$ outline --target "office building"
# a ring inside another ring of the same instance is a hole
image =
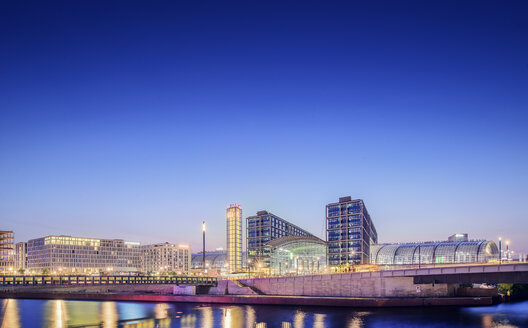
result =
[[[226,214],[227,234],[226,239],[227,253],[227,258],[228,270],[231,272],[239,272],[242,268],[242,209],[240,205],[236,204],[227,206]]]
[[[265,243],[267,243],[275,239],[287,236],[307,236],[314,237],[312,234],[285,220],[273,214],[266,211],[259,211],[256,216],[253,216],[246,218],[247,224],[247,237],[248,265],[253,268],[260,269],[270,268],[270,257],[271,247]]]
[[[482,240],[468,240],[466,233],[466,238],[458,241],[452,240],[436,242],[411,243],[393,244],[380,244],[371,246],[371,263],[381,265],[405,265],[457,263],[485,263],[499,259],[499,251],[496,244],[492,241]]]
[[[349,196],[339,198],[339,202],[326,205],[326,239],[328,243],[327,260],[330,267],[335,269],[357,264],[362,264],[369,263],[370,251],[370,245],[377,243],[377,233],[363,200],[359,199],[353,199]]]
[[[14,256],[15,252],[14,243],[14,231],[0,231],[0,273],[14,273]]]
[[[104,239],[66,236],[48,236],[28,241],[28,270],[34,273],[48,272],[49,273],[75,273],[79,274],[84,273],[93,273],[106,272],[119,273],[134,272],[140,269],[141,261],[140,242],[131,242],[118,239]]]
[[[162,243],[158,244],[146,245],[140,247],[141,251],[141,271],[153,273],[167,273],[186,274],[190,272],[191,266],[191,248],[187,245],[179,245],[168,243]]]
[[[23,270],[27,269],[27,261],[28,257],[27,250],[27,242],[20,242],[15,244],[15,268],[18,270]]]

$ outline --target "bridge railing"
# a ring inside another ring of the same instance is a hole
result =
[[[53,275],[23,276],[11,275],[0,276],[0,286],[73,286],[108,285],[126,285],[149,284],[164,284],[185,285],[208,286],[216,286],[218,279],[214,277],[176,276],[95,276],[69,275],[67,276]]]

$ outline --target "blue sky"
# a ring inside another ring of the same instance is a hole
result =
[[[528,225],[528,5],[523,1],[368,2],[232,2],[174,1],[168,2],[54,1],[45,3],[2,3],[0,28],[0,228],[14,230],[17,241],[53,234],[119,238],[149,242],[189,243],[199,250],[202,219],[209,225],[208,245],[211,249],[225,244],[225,207],[230,203],[241,203],[245,218],[264,208],[322,237],[325,205],[347,195],[365,200],[382,242],[441,240],[455,232],[468,232],[472,238],[509,239],[516,250],[528,252],[526,232]]]

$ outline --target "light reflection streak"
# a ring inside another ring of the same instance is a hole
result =
[[[349,328],[359,328],[364,327],[364,322],[363,317],[368,316],[366,315],[371,314],[368,312],[356,312],[353,318],[351,318],[347,326]]]
[[[241,307],[239,306],[234,306],[225,309],[223,318],[222,323],[222,327],[225,328],[230,328],[245,327],[244,322],[244,313]]]
[[[103,327],[106,328],[116,328],[118,319],[117,307],[115,302],[103,302],[102,307],[102,317]]]
[[[294,318],[294,328],[304,328],[304,325],[305,313],[301,311],[296,311]]]
[[[64,300],[54,300],[50,302],[51,310],[48,315],[48,317],[50,324],[50,328],[66,328],[68,318]]]
[[[21,328],[20,322],[20,318],[18,308],[18,304],[16,299],[5,299],[2,306],[4,310],[3,317],[1,323],[1,328]]]
[[[201,324],[200,328],[213,328],[214,319],[213,316],[213,312],[211,307],[201,307],[203,308],[199,308],[199,309],[201,313]]]
[[[226,308],[228,309],[224,309],[222,323],[222,327],[225,328],[230,328],[232,327],[232,323],[231,310],[230,308]]]
[[[324,328],[325,326],[325,320],[326,314],[320,314],[316,313],[315,315],[314,313],[314,322],[313,327],[316,328]]]
[[[256,317],[254,308],[249,306],[245,306],[246,318],[246,327],[252,327],[255,325],[256,321]]]
[[[181,318],[181,328],[195,328],[196,326],[196,316],[193,314],[189,314],[185,315],[182,315]],[[201,326],[204,327],[213,327],[212,324],[212,318],[211,321],[211,326]]]
[[[168,315],[168,311],[170,307],[167,303],[158,303],[160,304],[156,304],[154,310],[156,319],[163,319],[167,317]]]

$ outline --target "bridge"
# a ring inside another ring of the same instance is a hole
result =
[[[404,274],[402,276],[412,276],[415,284],[452,283],[462,284],[471,283],[486,283],[490,284],[507,283],[528,283],[528,263],[513,263],[515,264],[487,265],[476,265],[417,269],[398,271],[392,271],[392,275]]]
[[[90,286],[113,285],[179,285],[202,286],[216,286],[218,282],[218,278],[212,277],[182,276],[96,276],[74,275],[37,275],[33,276],[11,275],[0,276],[0,286]]]
[[[309,275],[303,276],[272,277],[248,279],[240,279],[240,283],[266,295],[328,296],[361,297],[413,297],[450,296],[455,294],[458,285],[469,283],[528,283],[528,263],[514,263],[510,264],[483,264],[457,265],[437,267],[399,269],[376,271]],[[222,294],[222,289],[217,291]],[[211,289],[216,292],[216,288]]]

